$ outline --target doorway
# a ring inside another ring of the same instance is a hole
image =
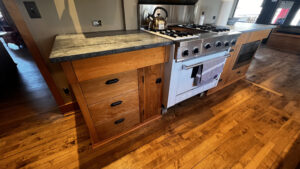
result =
[[[56,103],[43,77],[32,56],[28,50],[18,30],[10,16],[4,7],[2,1],[0,1],[0,65],[0,102],[0,115],[1,123],[6,121],[2,120],[19,117],[24,117],[28,116],[28,112],[43,112],[57,107]],[[22,109],[22,111],[15,111],[18,110]]]

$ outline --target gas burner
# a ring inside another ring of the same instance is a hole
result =
[[[165,29],[167,30],[162,30],[158,31],[150,30],[154,32],[159,32],[161,34],[175,38],[180,37],[188,37],[189,35],[193,36],[193,34],[188,32],[181,31],[172,29]]]
[[[226,32],[231,30],[227,27],[223,26],[217,26],[209,24],[203,25],[191,24],[187,24],[185,25],[177,25],[178,27],[187,28],[200,30],[214,32]]]

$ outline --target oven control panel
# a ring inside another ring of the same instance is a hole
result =
[[[234,33],[230,34],[231,33],[222,36],[208,37],[210,38],[197,39],[186,41],[177,42],[175,52],[175,58],[177,62],[199,57],[204,56],[211,54],[213,54],[219,52],[228,51],[231,47],[236,45],[237,40],[240,35],[240,33]]]

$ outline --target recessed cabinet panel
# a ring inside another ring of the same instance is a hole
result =
[[[163,64],[159,64],[147,67],[138,70],[139,82],[140,105],[140,108],[142,121],[146,121],[149,119],[153,118],[153,117],[161,115],[162,106],[162,102],[163,72]]]

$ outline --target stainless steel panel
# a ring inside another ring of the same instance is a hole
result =
[[[145,26],[147,26],[147,22],[146,24],[145,20],[147,18],[148,14],[153,14],[154,9],[157,7],[161,7],[165,8],[168,12],[169,16],[167,20],[168,25],[179,24],[193,23],[194,19],[194,5],[156,5],[150,4],[152,5],[146,4],[139,4],[139,25],[140,27]],[[163,11],[159,10],[156,12],[161,14],[161,16],[165,17],[165,15]]]

